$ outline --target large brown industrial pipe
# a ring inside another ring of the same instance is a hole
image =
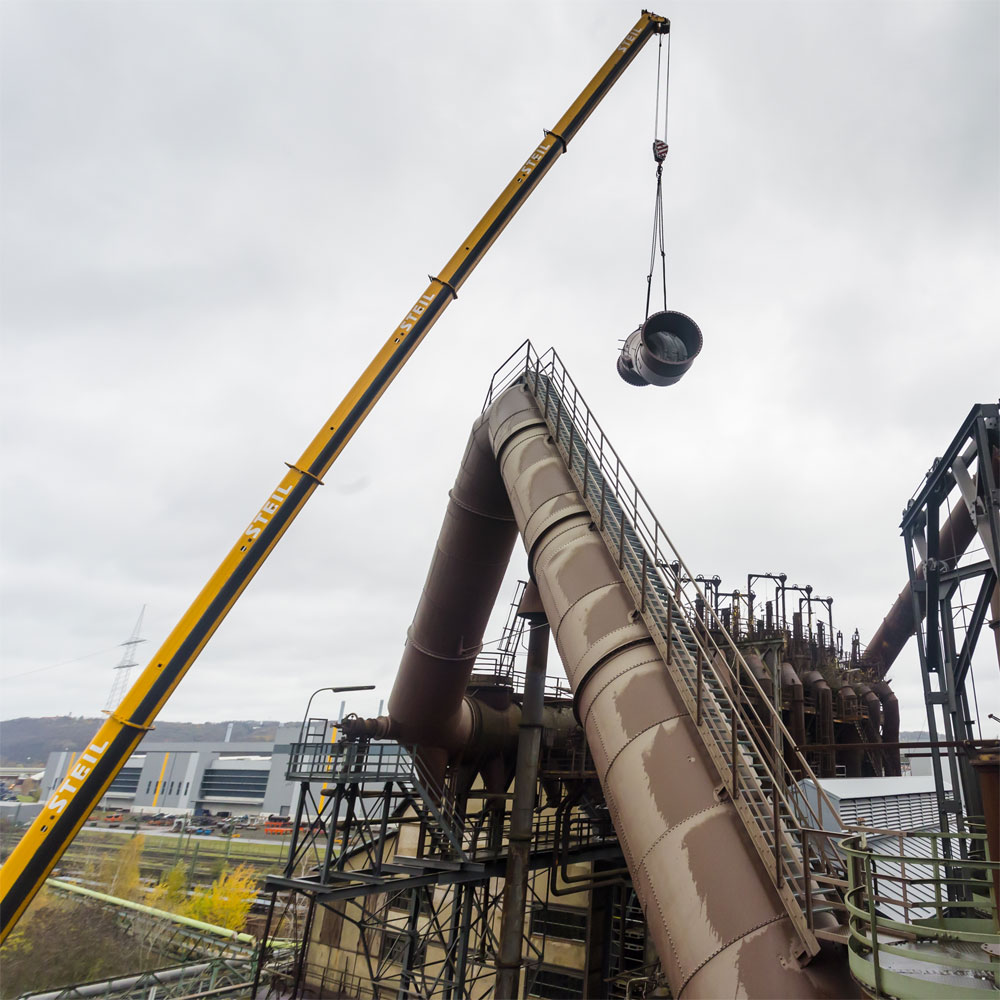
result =
[[[885,680],[872,683],[871,687],[881,703],[882,715],[882,728],[881,733],[883,744],[890,744],[882,748],[883,764],[886,776],[901,776],[900,752],[897,744],[899,740],[900,712],[897,698]]]
[[[614,563],[568,473],[531,396],[519,386],[502,393],[487,412],[492,439],[535,580],[565,668],[617,833],[674,998],[733,996],[760,997],[856,997],[841,955],[829,963],[825,952],[803,969],[796,960],[801,947],[790,921],[746,836],[730,799],[716,791],[720,781],[678,693]]]
[[[911,585],[907,583],[900,593],[887,615],[871,639],[861,659],[861,666],[875,669],[879,678],[884,677],[916,629]],[[976,530],[965,503],[960,501],[940,530],[939,541],[940,558],[954,566],[976,536]],[[995,479],[1000,477],[1000,456],[995,452],[992,457]],[[921,621],[926,615],[925,593],[918,593]],[[917,568],[916,575],[921,581],[924,576],[924,566],[922,562]],[[998,640],[998,655],[1000,655],[1000,640]]]
[[[489,443],[487,422],[481,418],[473,427],[449,501],[435,551],[389,699],[387,718],[368,721],[369,735],[455,751],[468,747],[477,728],[477,709],[464,695],[517,534],[508,497]],[[517,718],[502,727],[516,740]],[[490,714],[479,706],[480,715]]]

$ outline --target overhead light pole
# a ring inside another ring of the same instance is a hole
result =
[[[341,686],[328,686],[317,689],[310,695],[300,729],[299,737],[297,742],[301,744],[303,743],[305,728],[309,716],[309,712],[313,700],[317,694],[325,691],[336,693],[369,690],[373,690],[375,685],[371,684],[367,685]]]

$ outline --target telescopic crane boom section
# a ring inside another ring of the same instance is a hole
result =
[[[5,938],[152,723],[157,714],[263,562],[385,390],[496,239],[649,38],[669,31],[669,20],[644,10],[641,17],[564,115],[533,152],[438,275],[434,277],[311,443],[282,479],[114,712],[106,720],[0,870],[0,942]]]

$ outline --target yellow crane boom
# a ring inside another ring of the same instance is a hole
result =
[[[5,938],[118,773],[191,665],[379,398],[459,290],[483,256],[649,38],[669,31],[669,20],[646,10],[573,104],[533,152],[438,275],[434,277],[315,437],[265,500],[260,509],[113,713],[109,716],[0,869],[0,942]]]

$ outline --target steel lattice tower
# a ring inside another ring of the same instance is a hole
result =
[[[115,710],[129,688],[131,670],[139,664],[135,656],[136,646],[146,640],[139,637],[146,605],[143,605],[129,639],[122,644],[124,650],[121,660],[116,666],[113,681],[109,695],[105,705],[105,711],[111,712]]]

